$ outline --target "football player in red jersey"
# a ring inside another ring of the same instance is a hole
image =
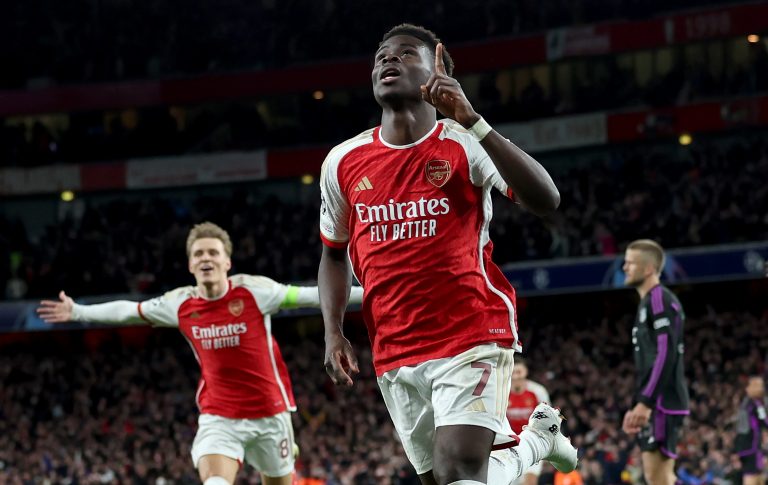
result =
[[[193,461],[204,485],[225,485],[234,483],[241,464],[245,461],[259,470],[266,485],[291,485],[294,468],[294,439],[290,416],[295,407],[290,379],[278,346],[271,332],[271,315],[284,308],[319,307],[318,287],[299,287],[281,284],[262,276],[239,275],[227,276],[231,266],[232,243],[226,231],[214,224],[207,222],[194,226],[187,239],[189,270],[195,277],[196,285],[178,288],[156,298],[140,302],[116,301],[91,305],[78,305],[62,291],[57,300],[42,301],[37,313],[46,321],[54,323],[72,321],[108,323],[141,323],[178,328],[190,344],[201,367],[201,375],[196,399],[200,410],[199,426],[191,451]],[[351,301],[362,301],[362,289],[358,287],[352,293]]]
[[[487,230],[492,214],[491,190],[495,188],[537,215],[546,216],[557,209],[561,197],[549,174],[538,162],[498,133],[474,110],[452,73],[453,61],[432,31],[405,23],[386,33],[375,54],[372,72],[373,95],[382,108],[382,124],[339,145],[329,153],[322,167],[320,230],[324,245],[318,278],[326,335],[325,366],[335,384],[350,386],[358,369],[355,354],[342,332],[344,310],[353,271],[367,291],[362,310],[372,344],[374,365],[385,402],[410,460],[424,484],[509,483],[534,463],[546,458],[561,470],[569,471],[576,466],[576,451],[560,431],[560,413],[545,404],[538,406],[515,448],[491,456],[492,447],[510,447],[519,440],[511,431],[505,415],[515,351],[521,349],[517,336],[514,289],[491,259],[492,247]],[[437,121],[438,111],[449,119]]]

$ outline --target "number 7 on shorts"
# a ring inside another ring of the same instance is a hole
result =
[[[482,368],[483,370],[480,380],[476,386],[472,394],[475,396],[480,396],[485,388],[488,382],[491,372],[492,368],[491,364],[483,362],[477,361],[479,362],[472,362],[471,365],[472,368]]]

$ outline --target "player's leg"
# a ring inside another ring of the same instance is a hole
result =
[[[487,344],[476,347],[451,358],[438,359],[425,363],[421,370],[432,391],[432,402],[436,429],[435,433],[433,473],[438,484],[443,485],[465,480],[469,483],[511,483],[515,470],[510,471],[507,477],[489,476],[489,469],[500,469],[512,464],[512,455],[502,457],[498,460],[490,460],[490,454],[498,433],[504,435],[509,442],[513,434],[505,415],[511,383],[511,376],[515,352],[500,347],[495,344]]]
[[[439,485],[454,483],[460,480],[471,480],[482,483],[486,483],[487,477],[489,457],[495,436],[495,432],[487,428],[473,425],[449,425],[438,427],[435,432],[434,459],[433,473],[436,481]]]
[[[193,462],[198,471],[201,481],[206,485],[225,485],[234,483],[244,455],[244,449],[237,435],[235,424],[237,420],[230,419],[208,414],[204,414],[199,417],[198,424],[198,430],[194,440],[191,452]]]
[[[676,415],[665,413],[655,408],[648,423],[637,435],[637,441],[641,451],[643,474],[648,485],[673,485],[676,480],[674,469],[677,456],[674,452],[680,437],[685,417],[681,415]]]
[[[418,476],[422,485],[437,485],[437,483],[432,472],[432,470],[429,471],[425,473],[421,474],[418,475]]]
[[[431,380],[433,387],[433,404],[437,429],[435,436],[435,459],[433,472],[440,485],[463,479],[492,484],[509,484],[534,464],[543,459],[549,459],[563,470],[569,471],[576,465],[576,451],[560,432],[561,417],[558,412],[549,406],[537,407],[529,422],[529,428],[515,438],[519,442],[515,448],[490,453],[491,447],[510,443],[513,434],[506,418],[506,410],[511,383],[514,352],[494,344],[479,346],[450,359],[439,359],[430,363]],[[481,432],[469,433],[469,427],[480,428]],[[482,454],[488,462],[487,468],[479,459]]]
[[[377,379],[384,401],[396,430],[399,436],[407,457],[418,475],[423,485],[438,485],[432,473],[433,463],[433,453],[432,446],[435,429],[434,420],[434,413],[431,402],[431,388],[424,380],[418,371],[424,364],[413,367],[404,367],[389,371]]]
[[[274,416],[251,420],[243,420],[243,431],[246,435],[245,456],[245,461],[261,472],[262,483],[269,485],[291,485],[293,478],[295,459],[294,437],[290,414],[286,411]]]
[[[764,458],[761,452],[758,451],[757,453],[740,457],[742,467],[743,485],[764,485],[765,481],[763,474],[763,466]]]
[[[675,481],[675,477],[674,470],[675,460],[665,455],[658,451],[643,451],[641,455],[645,479],[648,485],[674,485]]]
[[[755,474],[744,474],[743,477],[743,485],[762,485],[762,479],[761,475]]]
[[[215,454],[201,456],[197,465],[200,479],[204,485],[230,485],[234,483],[241,464],[236,460],[227,456]]]

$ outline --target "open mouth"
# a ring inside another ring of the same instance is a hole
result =
[[[399,69],[394,68],[387,68],[381,71],[380,77],[381,81],[386,84],[386,83],[390,83],[397,79],[400,75]]]
[[[210,265],[204,265],[200,267],[201,272],[206,275],[208,275],[212,273],[214,269],[214,267]]]

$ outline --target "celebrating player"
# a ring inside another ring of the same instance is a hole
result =
[[[689,414],[689,397],[684,374],[683,342],[685,315],[682,306],[676,296],[660,283],[660,275],[663,269],[665,256],[662,247],[652,240],[643,239],[632,242],[627,246],[623,268],[625,274],[625,284],[635,288],[641,298],[632,333],[632,342],[637,375],[636,405],[624,417],[623,428],[626,433],[638,435],[645,479],[649,485],[671,485],[675,483],[674,467],[677,456],[675,452],[685,415]]]
[[[742,465],[743,485],[763,485],[765,481],[763,473],[765,457],[762,448],[762,430],[768,427],[768,404],[765,399],[765,385],[763,377],[756,376],[750,376],[746,390],[747,395],[739,406],[737,421],[735,446]]]
[[[335,384],[351,386],[358,368],[355,353],[341,330],[352,268],[367,291],[363,311],[372,344],[374,365],[383,396],[408,457],[424,484],[510,483],[532,464],[546,458],[563,471],[576,467],[576,451],[560,431],[560,413],[544,404],[532,414],[528,429],[521,433],[518,447],[488,459],[493,446],[508,447],[516,442],[505,415],[515,351],[521,349],[517,336],[514,289],[491,259],[492,247],[487,229],[492,215],[491,188],[495,188],[539,216],[549,214],[559,206],[559,193],[548,173],[539,163],[491,128],[472,107],[452,73],[454,62],[432,31],[406,23],[386,32],[374,56],[372,73],[373,95],[382,108],[382,124],[335,147],[326,158],[321,173],[321,234],[324,244],[318,278],[326,335],[325,366]],[[437,122],[437,110],[450,119]]]
[[[540,384],[528,379],[528,368],[526,362],[521,358],[517,357],[512,374],[512,384],[506,414],[513,432],[520,434],[538,403],[550,403],[549,392]],[[522,477],[517,481],[517,485],[536,485],[542,470],[542,462],[537,462],[525,471]]]
[[[245,460],[261,472],[263,481],[266,485],[290,485],[294,468],[294,440],[289,411],[296,410],[288,372],[276,342],[272,336],[270,315],[281,309],[319,305],[318,287],[299,287],[280,284],[263,276],[238,275],[226,276],[231,267],[232,242],[226,231],[214,224],[207,222],[192,227],[186,245],[190,272],[195,276],[196,285],[175,289],[159,297],[141,302],[117,301],[92,305],[78,305],[62,291],[58,301],[42,301],[37,313],[47,322],[78,321],[108,323],[145,323],[178,328],[190,344],[201,367],[201,376],[197,393],[197,402],[200,410],[199,427],[191,451],[193,461],[205,485],[233,485],[241,463]],[[362,301],[362,289],[356,287],[351,294],[351,302]]]

